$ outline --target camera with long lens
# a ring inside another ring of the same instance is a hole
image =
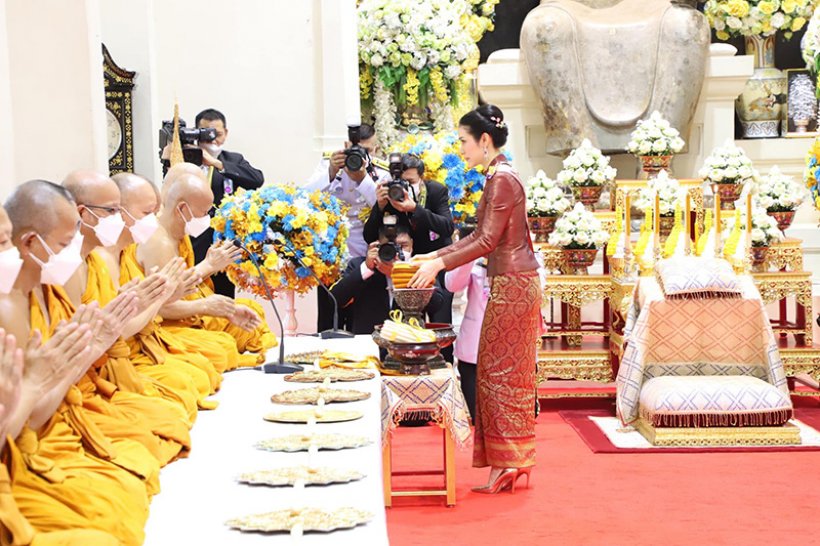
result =
[[[398,153],[391,153],[389,156],[389,171],[392,179],[387,184],[388,198],[393,201],[400,202],[404,200],[405,196],[405,192],[409,192],[409,183],[401,178],[402,170],[402,155]]]
[[[183,147],[183,157],[185,162],[191,163],[197,165],[202,165],[202,151],[198,146],[199,143],[206,142],[212,142],[217,138],[216,130],[212,128],[197,128],[187,127],[186,123],[183,119],[179,119],[179,134],[180,142]],[[173,120],[163,120],[159,133],[159,153],[161,158],[164,149],[172,144],[174,133],[174,124]]]
[[[367,150],[360,145],[361,138],[360,135],[360,125],[348,125],[348,139],[351,144],[350,148],[344,149],[345,159],[344,167],[350,171],[359,171],[368,163],[369,157]]]
[[[391,262],[397,259],[401,261],[406,260],[401,246],[396,243],[397,235],[396,223],[397,219],[394,215],[384,216],[383,223],[385,227],[384,232],[387,242],[381,244],[378,248],[378,256],[381,261],[386,262]]]

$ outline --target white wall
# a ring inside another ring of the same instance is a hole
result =
[[[43,178],[59,181],[70,171],[79,167],[105,169],[107,165],[99,7],[98,0],[65,0],[58,2],[43,0],[7,0],[2,4],[5,8],[11,101],[13,108],[14,174],[12,180],[3,180],[0,190],[5,196],[13,185],[32,178]]]
[[[0,8],[0,117],[3,121],[4,130],[0,131],[0,194],[0,198],[5,198],[6,188],[13,187],[15,179],[14,134],[13,111],[9,73],[9,64],[7,40],[1,37],[7,35],[5,10]]]

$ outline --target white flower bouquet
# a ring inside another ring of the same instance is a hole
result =
[[[610,166],[610,159],[598,149],[594,147],[588,139],[584,139],[579,147],[573,150],[563,161],[563,168],[557,175],[558,182],[572,187],[595,186],[602,186],[607,183],[614,181],[617,173],[616,169]]]
[[[769,246],[774,242],[782,240],[783,237],[778,227],[776,219],[769,215],[764,208],[757,203],[753,203],[752,212],[752,222],[751,241],[753,247],[758,247]],[[741,229],[745,231],[746,227],[746,212],[745,207],[741,211]]]
[[[648,180],[647,187],[640,190],[633,204],[637,209],[642,211],[650,208],[654,210],[656,192],[659,196],[660,216],[673,216],[678,202],[682,195],[682,189],[677,179],[671,178],[665,170],[661,170],[655,178]]]
[[[602,225],[592,212],[588,211],[582,204],[577,203],[574,208],[566,212],[557,220],[554,231],[549,235],[549,244],[566,249],[593,249],[598,248],[605,244],[609,238],[607,232],[602,229]]]
[[[630,140],[626,149],[635,156],[668,156],[673,155],[681,151],[685,144],[678,130],[671,126],[669,122],[661,116],[659,112],[655,110],[648,119],[639,121],[636,128],[631,134]]]
[[[754,36],[767,37],[781,30],[785,39],[790,39],[793,33],[801,30],[814,11],[816,0],[708,0],[704,7],[704,13],[714,29],[719,40],[727,40],[733,36]]]
[[[536,175],[528,180],[525,186],[527,211],[529,216],[556,216],[568,210],[573,205],[565,194],[562,187],[557,184],[557,182],[547,177],[543,170],[539,170]]]
[[[796,210],[808,197],[808,193],[805,187],[790,176],[784,175],[777,166],[773,166],[769,173],[762,177],[757,187],[758,191],[756,198],[759,205],[768,212],[788,212]]]
[[[747,182],[754,182],[758,177],[757,171],[753,168],[752,163],[741,148],[737,147],[733,142],[729,141],[722,147],[717,148],[707,157],[698,175],[708,182],[718,184],[743,184]]]

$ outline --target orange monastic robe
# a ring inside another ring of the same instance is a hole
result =
[[[277,339],[268,327],[263,309],[256,301],[237,297],[236,301],[254,310],[262,319],[261,323],[255,330],[247,331],[233,324],[228,320],[221,317],[205,316],[201,318],[201,326],[209,331],[226,332],[234,338],[237,348],[240,353],[248,352],[257,354],[258,356],[243,354],[239,364],[240,367],[253,366],[263,361],[267,350],[277,345]],[[189,238],[185,237],[179,247],[179,256],[185,259],[189,267],[194,267],[194,252]],[[211,279],[206,279],[200,285],[197,293],[191,295],[187,299],[203,298],[214,294]]]
[[[38,532],[62,531],[74,529],[95,529],[107,532],[129,546],[142,545],[149,501],[147,488],[158,491],[158,462],[142,445],[132,440],[109,440],[89,416],[90,412],[83,405],[83,394],[78,386],[72,386],[59,409],[38,433],[26,427],[16,439],[9,440],[4,458],[11,477],[11,490],[20,512]],[[54,326],[61,320],[70,318],[74,310],[62,288],[43,286],[46,308]],[[31,329],[40,331],[45,341],[54,331],[33,294],[30,303]],[[90,540],[86,544],[96,544]]]
[[[97,422],[104,434],[112,438],[134,438],[144,444],[163,466],[178,456],[183,449],[190,449],[190,429],[192,425],[182,404],[162,398],[163,392],[151,379],[138,374],[129,358],[130,351],[128,345],[119,338],[87,375],[99,385],[106,382],[114,386],[105,390],[108,404],[98,404],[100,396],[92,402],[94,408],[101,414],[115,419],[102,419]],[[104,260],[95,252],[91,252],[86,259],[88,274],[86,289],[81,300],[85,305],[95,301],[103,308],[118,294]],[[135,417],[137,422],[125,427],[117,418]],[[99,377],[93,377],[98,366]],[[89,406],[89,402],[84,401],[84,405]]]
[[[37,532],[26,518],[22,515],[12,494],[10,478],[6,466],[0,464],[0,546],[121,546],[122,542],[106,532],[90,529],[72,529],[60,531],[42,532]]]
[[[139,333],[126,341],[130,350],[130,359],[140,374],[151,378],[158,384],[176,393],[183,400],[191,422],[195,421],[197,408],[212,409],[218,406],[217,402],[204,400],[211,392],[211,384],[208,371],[216,374],[214,367],[202,354],[193,351],[186,353],[185,348],[168,332],[161,327],[162,317],[156,317]],[[144,273],[137,262],[135,251],[136,245],[131,245],[123,250],[120,256],[120,275],[119,282],[121,286],[135,279],[144,279]],[[176,352],[171,352],[172,346]]]

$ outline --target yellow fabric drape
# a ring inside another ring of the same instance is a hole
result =
[[[180,403],[162,398],[163,393],[152,380],[138,374],[129,358],[130,351],[124,340],[118,339],[106,352],[106,359],[100,369],[101,379],[112,383],[116,388],[113,394],[108,397],[108,406],[95,404],[94,408],[104,415],[114,418],[114,422],[104,419],[97,423],[108,437],[123,437],[136,439],[145,445],[163,466],[178,456],[183,448],[189,450],[191,423],[184,407]],[[88,276],[86,288],[82,298],[84,305],[96,301],[102,308],[117,296],[117,290],[110,277],[110,273],[103,259],[94,251],[87,256]],[[137,433],[133,426],[125,427],[116,422],[118,417],[124,417],[129,413],[137,419],[137,427],[142,429],[143,434]],[[153,435],[154,439],[146,437],[146,431]]]
[[[195,421],[197,408],[214,409],[218,403],[204,399],[212,393],[209,372],[216,374],[215,370],[204,355],[194,352],[186,353],[184,348],[175,354],[168,352],[171,345],[180,345],[173,338],[172,334],[164,330],[161,325],[162,319],[158,316],[147,325],[136,335],[126,340],[130,352],[129,357],[139,374],[152,378],[162,388],[168,389],[185,407],[191,422]],[[135,279],[144,279],[144,273],[136,260],[136,245],[130,245],[123,250],[120,256],[120,270],[119,281],[120,287]]]
[[[238,366],[242,367],[255,365],[264,361],[265,351],[277,345],[277,339],[268,327],[263,309],[258,303],[252,300],[237,297],[236,302],[244,305],[250,308],[260,316],[262,322],[255,330],[247,331],[233,324],[227,319],[220,317],[205,316],[201,318],[201,326],[210,331],[225,332],[231,335],[236,342],[237,350],[241,353],[249,352],[257,355],[242,355]],[[186,260],[189,267],[194,267],[194,252],[189,238],[185,237],[179,245],[179,256]],[[203,298],[214,294],[213,285],[210,279],[206,279],[199,287],[197,293],[190,295],[187,299]]]

